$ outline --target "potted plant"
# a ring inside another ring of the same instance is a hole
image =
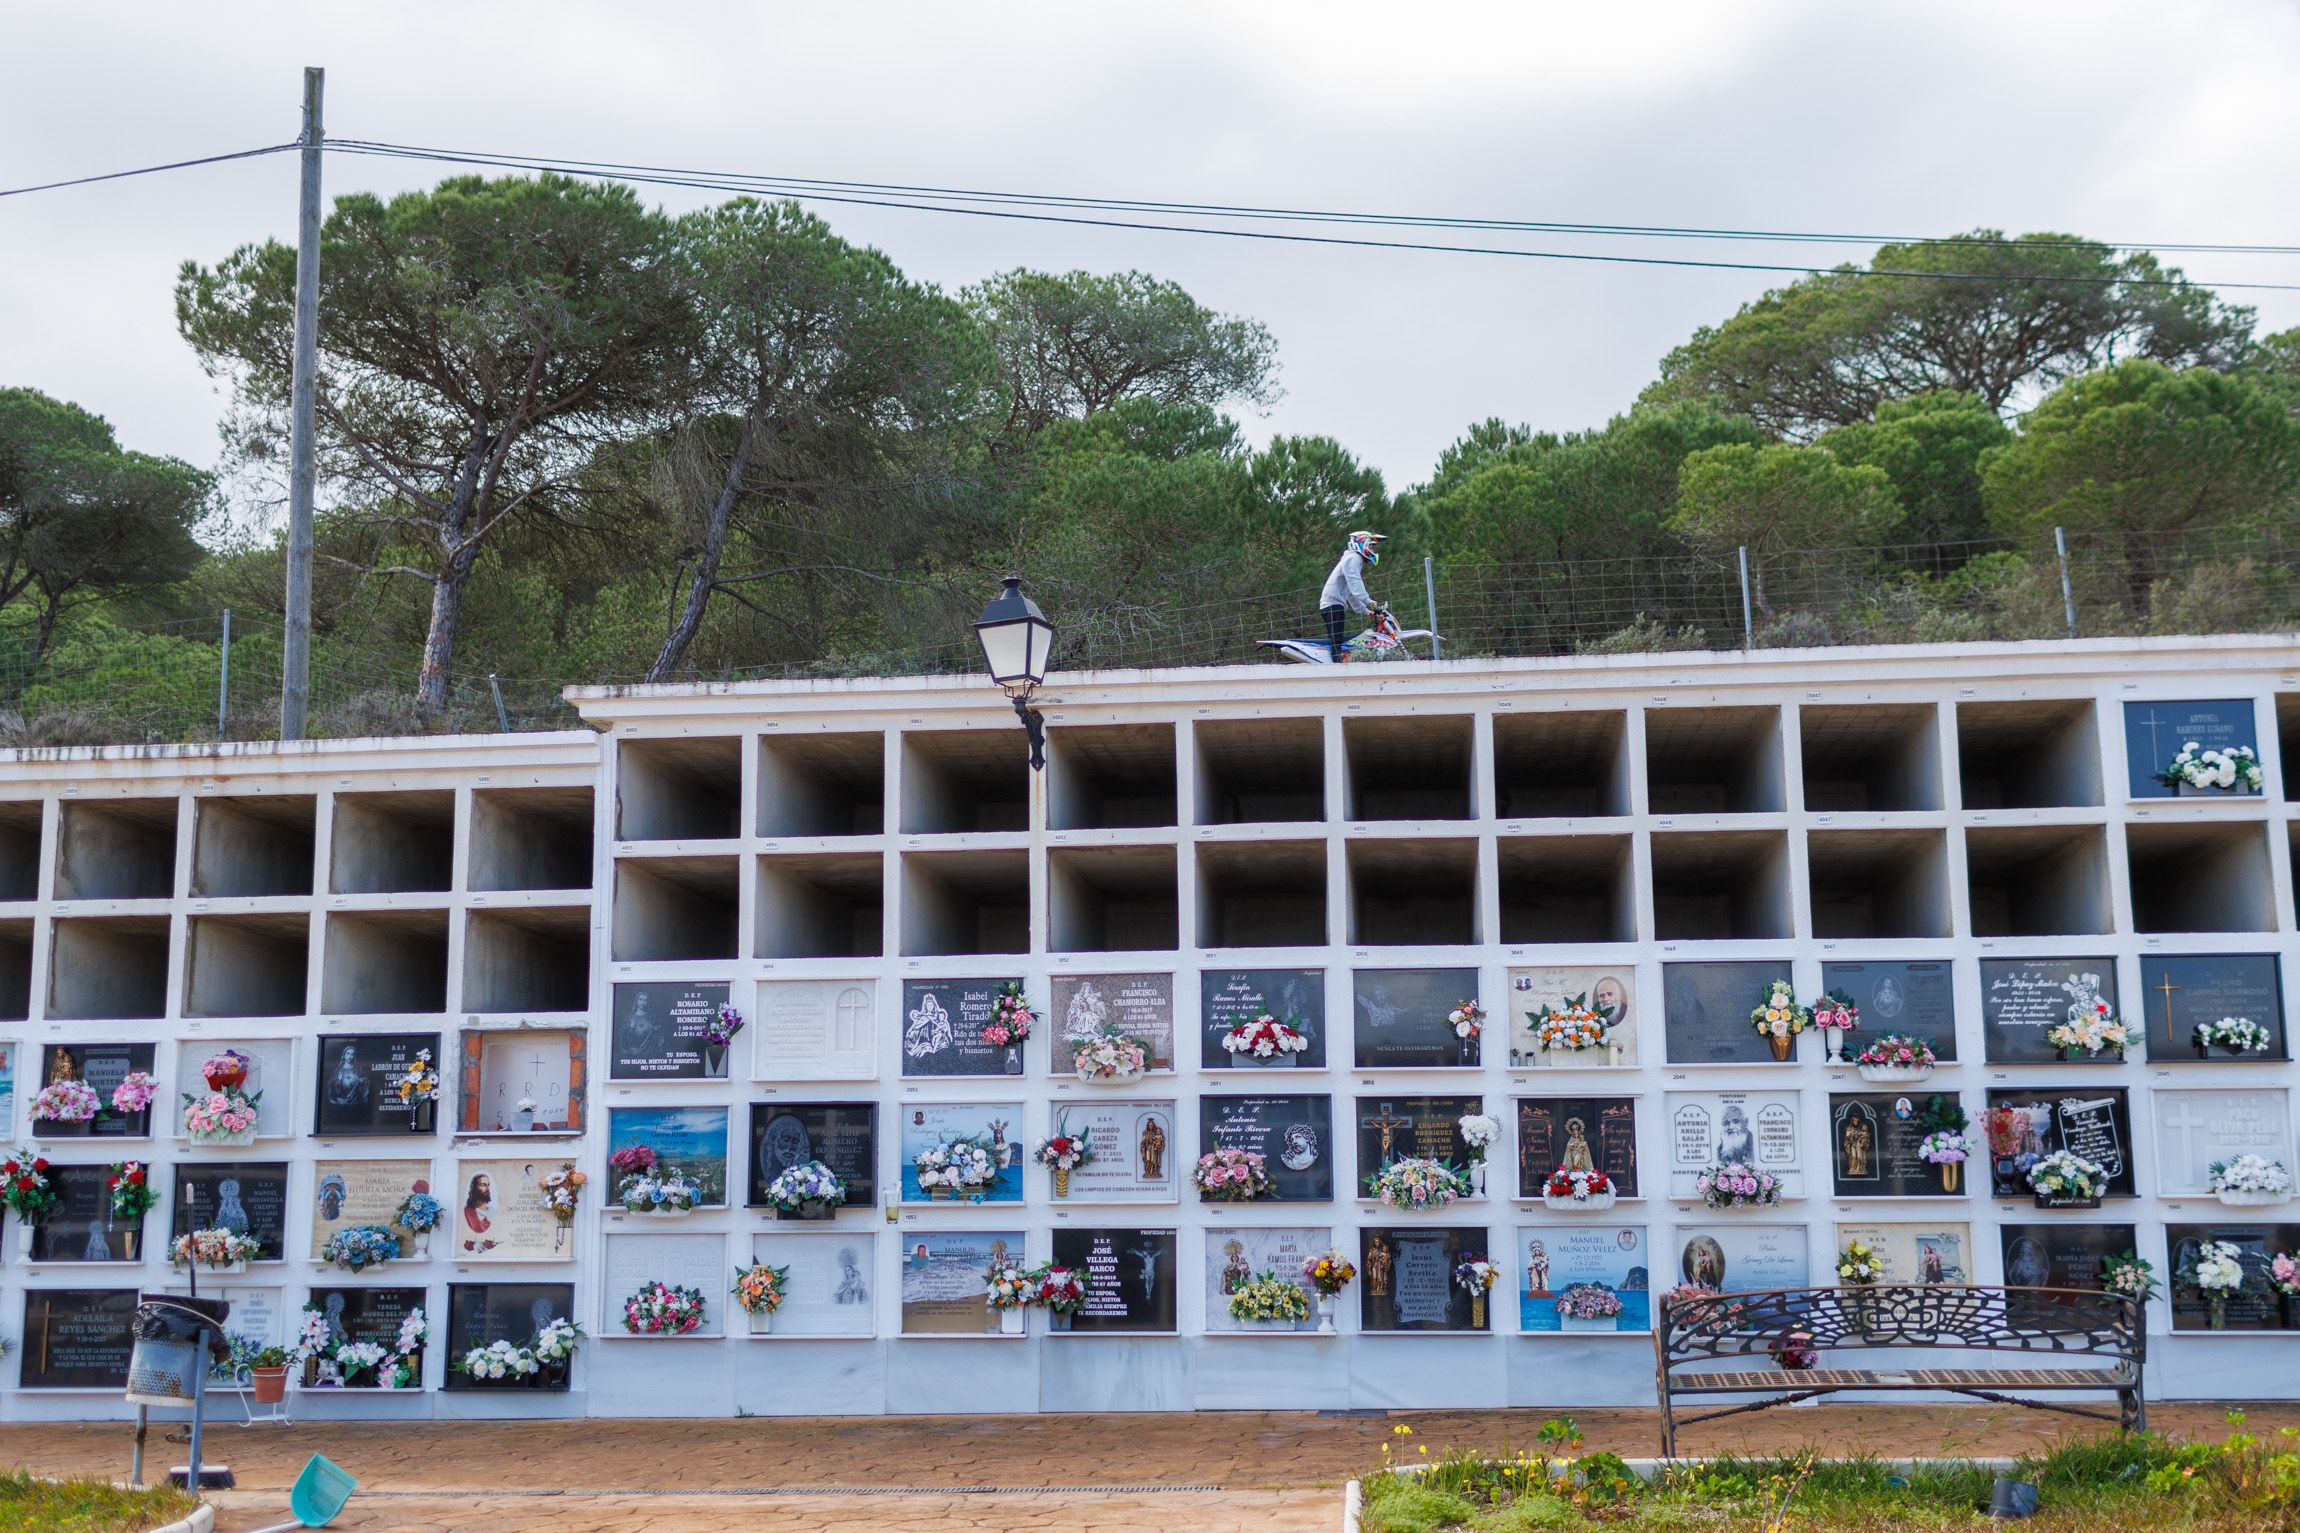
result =
[[[724,1079],[727,1074],[727,1051],[734,1038],[744,1029],[745,1020],[741,1012],[730,1004],[721,1003],[705,1023],[703,1037],[703,1057],[705,1078]]]
[[[2046,1040],[2065,1061],[2106,1056],[2115,1061],[2121,1061],[2129,1042],[2129,1030],[2105,1001],[2096,999],[2084,1011],[2048,1029]]]
[[[2199,1057],[2208,1057],[2210,1049],[2217,1047],[2231,1054],[2266,1053],[2273,1040],[2267,1028],[2245,1017],[2225,1017],[2216,1022],[2208,1021],[2197,1024],[2191,1039]]]
[[[980,1202],[998,1178],[998,1163],[989,1146],[977,1139],[945,1141],[920,1152],[913,1160],[919,1184],[931,1201],[969,1198]]]
[[[1855,1061],[1859,1074],[1864,1081],[1875,1084],[1913,1083],[1924,1080],[1938,1062],[1928,1039],[1912,1035],[1887,1033],[1872,1041],[1861,1050]]]
[[[1470,1195],[1486,1196],[1489,1152],[1501,1135],[1501,1125],[1498,1119],[1481,1111],[1464,1115],[1457,1120],[1457,1133],[1465,1147],[1469,1163],[1467,1170]]]
[[[143,1070],[131,1070],[116,1084],[110,1096],[111,1109],[115,1115],[132,1118],[148,1112],[158,1093],[157,1081],[153,1075]]]
[[[1105,1031],[1081,1041],[1074,1051],[1073,1066],[1078,1079],[1087,1084],[1098,1086],[1124,1086],[1140,1079],[1147,1072],[1149,1055],[1147,1047],[1142,1041],[1124,1033]]]
[[[1033,1275],[1035,1285],[1034,1302],[1049,1311],[1051,1329],[1057,1331],[1070,1331],[1075,1316],[1084,1306],[1090,1286],[1090,1275],[1081,1269],[1049,1264],[1038,1268]]]
[[[30,1115],[33,1122],[80,1127],[91,1123],[102,1110],[101,1098],[93,1088],[78,1080],[51,1082],[38,1092],[32,1104]]]
[[[1551,1174],[1542,1186],[1543,1203],[1552,1211],[1564,1213],[1598,1213],[1612,1209],[1617,1199],[1617,1189],[1603,1171],[1560,1168]]]
[[[1095,1157],[1088,1135],[1072,1135],[1066,1128],[1066,1114],[1058,1117],[1054,1134],[1039,1144],[1036,1153],[1037,1162],[1051,1171],[1055,1195],[1058,1199],[1068,1196],[1071,1172],[1092,1163]]]
[[[1339,1249],[1330,1249],[1308,1259],[1304,1265],[1304,1277],[1316,1292],[1316,1305],[1319,1317],[1319,1334],[1335,1334],[1334,1319],[1337,1299],[1357,1274],[1357,1269]]]
[[[1481,1254],[1468,1251],[1451,1271],[1454,1283],[1470,1295],[1472,1308],[1471,1321],[1472,1328],[1481,1329],[1485,1327],[1488,1295],[1497,1282],[1500,1270],[1497,1264]]]
[[[2027,1179],[2035,1195],[2035,1204],[2039,1209],[2098,1208],[2107,1187],[2108,1177],[2105,1168],[2064,1148],[2042,1156],[2028,1170]]]
[[[1224,1147],[1201,1156],[1194,1167],[1192,1179],[1203,1201],[1247,1201],[1274,1194],[1275,1186],[1264,1157],[1257,1152]]]
[[[1784,1185],[1776,1175],[1742,1162],[1722,1162],[1698,1174],[1696,1178],[1696,1195],[1710,1208],[1725,1209],[1776,1205],[1781,1199]]]
[[[444,1208],[440,1201],[431,1195],[424,1184],[418,1183],[399,1205],[392,1222],[412,1236],[413,1256],[418,1259],[427,1258],[433,1232],[437,1229],[444,1215]]]
[[[410,1132],[420,1135],[434,1133],[436,1111],[441,1085],[440,1077],[433,1065],[431,1051],[427,1048],[418,1050],[415,1059],[395,1078],[394,1087],[400,1100],[410,1109]]]
[[[1257,1067],[1292,1067],[1309,1046],[1309,1040],[1292,1021],[1282,1021],[1266,1012],[1236,1024],[1223,1035],[1222,1046],[1233,1064]]]
[[[15,1215],[19,1261],[31,1261],[38,1231],[57,1201],[58,1191],[50,1174],[50,1162],[30,1150],[20,1148],[10,1153],[6,1161],[0,1161],[0,1202]]]
[[[2237,746],[2224,750],[2202,750],[2198,741],[2189,741],[2156,778],[2158,782],[2175,788],[2179,796],[2214,796],[2227,793],[2256,794],[2262,790],[2263,774],[2255,751],[2250,746]]]
[[[1265,1269],[1234,1289],[1227,1299],[1229,1315],[1245,1329],[1255,1331],[1291,1332],[1312,1315],[1310,1297],[1297,1282],[1279,1276],[1273,1271]]]
[[[245,1085],[253,1057],[238,1048],[225,1047],[208,1056],[199,1067],[200,1076],[212,1092],[238,1091]]]
[[[754,1335],[770,1335],[773,1314],[785,1302],[789,1272],[788,1266],[777,1267],[762,1262],[736,1270],[732,1294],[748,1318],[750,1332]]]
[[[1369,1197],[1386,1206],[1409,1211],[1433,1211],[1447,1207],[1466,1192],[1466,1178],[1443,1162],[1423,1157],[1400,1157],[1383,1166],[1379,1171],[1364,1178]]]
[[[1537,1013],[1528,1013],[1528,1020],[1533,1022],[1535,1047],[1555,1064],[1555,1056],[1571,1054],[1606,1046],[1608,1029],[1602,1015],[1591,1006],[1586,992],[1549,1006]]]
[[[169,1258],[171,1267],[179,1270],[196,1266],[220,1277],[244,1273],[247,1263],[260,1257],[261,1242],[252,1236],[217,1227],[193,1231],[175,1238],[170,1247]]]
[[[235,1148],[252,1144],[256,1136],[261,1093],[247,1094],[233,1086],[183,1096],[183,1122],[186,1135],[193,1143],[214,1147]]]
[[[621,1323],[628,1334],[646,1336],[681,1336],[693,1333],[703,1324],[706,1312],[704,1295],[697,1289],[650,1281],[626,1299]]]
[[[536,1333],[531,1346],[542,1368],[541,1383],[548,1388],[560,1388],[566,1385],[573,1356],[584,1334],[580,1325],[560,1316],[547,1321]]]
[[[276,1346],[266,1346],[255,1353],[249,1365],[251,1388],[254,1404],[277,1405],[284,1401],[289,1358],[286,1349]]]
[[[998,1316],[1000,1333],[1006,1335],[1022,1335],[1026,1329],[1026,1309],[1035,1299],[1036,1287],[1028,1270],[1013,1261],[994,1262],[986,1271],[984,1278],[986,1307]]]
[[[1022,1048],[1035,1024],[1035,1013],[1018,982],[1006,981],[994,1000],[992,1019],[983,1026],[982,1036],[984,1043],[1003,1049],[1003,1068],[1007,1075],[1023,1074]]]
[[[343,1228],[330,1235],[323,1249],[323,1258],[335,1267],[355,1273],[397,1258],[401,1253],[400,1243],[390,1230],[381,1225],[367,1224]]]
[[[2243,1293],[2250,1286],[2250,1277],[2245,1268],[2241,1249],[2231,1241],[2207,1240],[2198,1243],[2181,1265],[2176,1276],[2177,1282],[2195,1292],[2205,1305],[2209,1330],[2225,1329],[2227,1305],[2231,1297]]]
[[[112,1218],[122,1222],[121,1234],[126,1258],[131,1261],[137,1259],[143,1217],[158,1203],[158,1193],[150,1184],[148,1167],[141,1160],[112,1163],[107,1181],[109,1209]]]
[[[1457,1062],[1464,1066],[1474,1066],[1480,1062],[1480,1045],[1478,1041],[1483,1031],[1485,1014],[1474,998],[1462,1002],[1448,1014],[1448,1024],[1457,1040]]]
[[[1846,1039],[1858,1028],[1859,1011],[1849,994],[1840,990],[1829,990],[1811,1010],[1812,1025],[1822,1033],[1826,1059],[1832,1063],[1841,1063]]]
[[[1766,1041],[1776,1061],[1785,1062],[1791,1058],[1795,1037],[1810,1025],[1811,1011],[1795,1002],[1793,984],[1787,979],[1776,979],[1770,983],[1764,999],[1749,1013],[1752,1026]]]
[[[2225,1162],[2215,1161],[2208,1166],[2208,1187],[2225,1206],[2262,1206],[2287,1202],[2292,1193],[2292,1177],[2282,1163],[2247,1152]]]
[[[1570,1333],[1609,1333],[1618,1330],[1618,1322],[1624,1307],[1621,1300],[1611,1289],[1600,1283],[1588,1282],[1570,1285],[1556,1298],[1554,1307],[1559,1319],[1560,1331]]]

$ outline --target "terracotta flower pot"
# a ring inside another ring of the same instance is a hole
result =
[[[273,1368],[251,1368],[251,1384],[254,1403],[275,1405],[284,1401],[288,1369],[284,1366]]]

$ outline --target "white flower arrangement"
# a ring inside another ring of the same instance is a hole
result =
[[[550,1319],[536,1335],[532,1344],[535,1355],[541,1362],[554,1363],[570,1360],[583,1334],[580,1326],[562,1317]]]
[[[1586,993],[1565,1000],[1537,1014],[1529,1013],[1529,1019],[1535,1022],[1535,1042],[1543,1051],[1572,1052],[1597,1047],[1604,1043],[1608,1029],[1602,1015],[1589,1005]]]
[[[973,1140],[955,1140],[933,1146],[919,1153],[914,1162],[920,1188],[930,1194],[939,1190],[958,1195],[972,1195],[986,1190],[996,1179],[998,1167],[987,1146]]]
[[[2234,1193],[2241,1202],[2280,1201],[2289,1196],[2293,1185],[2291,1174],[2282,1163],[2256,1154],[2246,1153],[2227,1161],[2213,1161],[2208,1168],[2208,1189],[2226,1199]]]
[[[532,1349],[499,1339],[487,1345],[469,1350],[454,1364],[455,1370],[475,1379],[497,1381],[533,1376],[540,1372],[541,1364]]]
[[[2158,777],[2160,782],[2173,787],[2188,786],[2200,789],[2257,793],[2262,789],[2262,772],[2256,753],[2251,747],[2239,746],[2224,750],[2202,750],[2198,741],[2188,741]]]
[[[2105,1001],[2095,1000],[2084,1014],[2054,1026],[2046,1033],[2046,1042],[2068,1059],[2114,1052],[2120,1054],[2129,1046],[2129,1031]]]
[[[1465,1114],[1457,1120],[1457,1131],[1462,1141],[1470,1152],[1473,1159],[1481,1160],[1500,1137],[1501,1125],[1495,1117],[1481,1112]]]
[[[2028,1171],[2027,1180],[2038,1196],[2096,1200],[2106,1189],[2109,1174],[2103,1166],[2064,1149],[2054,1151],[2038,1160]]]
[[[1919,1147],[1919,1157],[1925,1162],[1936,1165],[1959,1164],[1968,1158],[1973,1147],[1971,1141],[1963,1133],[1951,1130],[1939,1130],[1927,1135]]]
[[[2183,1275],[2189,1284],[2201,1292],[2223,1294],[2239,1291],[2245,1287],[2246,1279],[2240,1248],[2230,1241],[2204,1241],[2197,1249]]]
[[[2192,1039],[2199,1049],[2207,1049],[2217,1046],[2236,1053],[2265,1053],[2270,1046],[2273,1038],[2267,1028],[2244,1017],[2224,1017],[2216,1022],[2208,1021],[2197,1024]]]

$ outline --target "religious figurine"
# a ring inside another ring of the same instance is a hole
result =
[[[1368,1294],[1374,1297],[1389,1297],[1394,1256],[1382,1236],[1376,1235],[1368,1249],[1365,1266]]]
[[[213,1221],[215,1226],[240,1235],[249,1234],[251,1222],[242,1203],[240,1181],[233,1177],[223,1177],[217,1184],[218,1208]]]
[[[1000,1169],[1011,1169],[1015,1164],[1018,1145],[1007,1140],[1006,1133],[1008,1122],[1004,1120],[991,1120],[988,1125],[992,1141],[991,1151],[995,1162]]]
[[[321,1178],[317,1191],[321,1214],[324,1221],[333,1222],[341,1217],[344,1204],[348,1196],[347,1184],[340,1173],[330,1172]]]
[[[338,1066],[327,1082],[325,1095],[328,1106],[343,1109],[366,1107],[370,1100],[370,1087],[366,1077],[358,1070],[355,1046],[347,1043],[341,1047]]]
[[[869,1302],[869,1292],[862,1275],[859,1258],[854,1247],[840,1248],[838,1255],[841,1272],[840,1280],[834,1295],[834,1303],[841,1305],[861,1304]]]
[[[56,1049],[53,1055],[47,1084],[52,1085],[74,1082],[78,1080],[77,1063],[68,1049]]]
[[[1164,1180],[1163,1159],[1167,1146],[1167,1137],[1156,1115],[1145,1118],[1139,1144],[1142,1180],[1153,1182]]]
[[[1250,1280],[1252,1275],[1244,1256],[1242,1242],[1236,1239],[1225,1241],[1224,1248],[1226,1260],[1220,1276],[1220,1291],[1226,1296],[1233,1294],[1242,1286]]]
[[[1577,1116],[1566,1120],[1567,1141],[1561,1163],[1563,1170],[1590,1172],[1596,1170],[1587,1140],[1584,1121]]]
[[[1550,1263],[1543,1241],[1535,1240],[1529,1243],[1527,1267],[1528,1295],[1541,1296],[1548,1294]]]
[[[1848,1119],[1841,1139],[1847,1177],[1870,1177],[1869,1155],[1871,1142],[1870,1130],[1859,1118]]]

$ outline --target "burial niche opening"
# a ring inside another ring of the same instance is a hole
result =
[[[2091,807],[2103,803],[2096,715],[2092,701],[2083,699],[2025,699],[1959,703],[1957,710],[1957,753],[1963,808],[1969,809]]]
[[[998,729],[915,731],[903,735],[902,830],[907,834],[1019,831],[1029,829],[1029,783],[1028,744],[1019,726]]]
[[[456,797],[452,791],[341,793],[334,800],[330,888],[335,893],[439,893],[452,889]]]
[[[1199,946],[1211,948],[1323,946],[1327,941],[1327,850],[1324,841],[1310,842],[1245,842],[1201,844],[1197,849],[1199,893]]]
[[[1347,818],[1353,821],[1424,821],[1472,818],[1473,719],[1466,715],[1417,716],[1348,718],[1342,723],[1347,782]]]
[[[1313,718],[1257,719],[1202,720],[1194,727],[1197,761],[1197,817],[1200,824],[1276,823],[1318,821],[1325,817],[1325,754],[1322,722]]]
[[[615,751],[617,839],[625,842],[725,840],[740,836],[742,741],[736,736],[619,740]]]
[[[38,898],[42,834],[42,805],[37,801],[0,802],[0,901],[26,901]]]
[[[2129,824],[2125,829],[2131,898],[2136,930],[2143,933],[2274,931],[2275,905],[2266,824],[2257,822]]]
[[[188,948],[184,1015],[192,1017],[262,1017],[301,1016],[306,1010],[310,955],[310,917],[300,912],[262,915],[194,916],[187,923]]]
[[[1504,837],[1497,842],[1502,942],[1512,944],[1633,942],[1635,938],[1632,837],[1624,835]]]
[[[1178,942],[1177,856],[1172,846],[1053,848],[1049,854],[1051,938],[1053,950],[1065,952],[1102,952],[1176,949]]]
[[[479,789],[473,793],[469,880],[474,891],[589,890],[593,885],[594,799],[590,788]]]
[[[203,798],[195,802],[193,861],[190,890],[195,897],[267,897],[311,895],[314,885],[317,798],[309,795],[279,796],[241,795]]]
[[[760,740],[758,824],[762,838],[876,836],[886,830],[886,737],[867,731],[788,736],[768,735]]]
[[[1969,827],[1965,832],[1970,914],[1974,936],[2101,935],[2114,930],[2103,828],[2097,825]]]
[[[1177,774],[1174,729],[1170,724],[1054,727],[1049,730],[1047,775],[1050,827],[1059,830],[1171,827],[1177,823]]]
[[[1773,939],[1792,936],[1786,835],[1776,832],[1657,832],[1651,837],[1656,938],[1662,940]]]
[[[1497,713],[1493,731],[1497,812],[1501,819],[1576,818],[1626,815],[1630,809],[1624,712]]]
[[[331,913],[326,922],[322,980],[322,1010],[337,1015],[440,1013],[446,1009],[447,982],[448,914],[444,909]]]
[[[1807,706],[1799,710],[1804,806],[1808,811],[1930,811],[1942,808],[1938,709],[1930,704]]]
[[[1649,709],[1645,715],[1648,805],[1653,814],[1779,813],[1784,807],[1779,710],[1770,706]]]
[[[739,861],[734,857],[619,858],[615,865],[612,955],[616,962],[727,959],[738,957]]]
[[[1347,844],[1346,857],[1350,891],[1350,941],[1365,945],[1463,945],[1477,943],[1477,850],[1475,841],[1358,839]]]
[[[463,1010],[472,1013],[523,1014],[584,1011],[588,1005],[590,965],[590,912],[588,907],[499,909],[472,912],[467,926],[463,965]]]
[[[91,802],[67,801],[60,806],[60,834],[56,897],[60,900],[113,900],[166,899],[173,895],[177,839],[178,801],[172,798],[144,798]]]
[[[166,917],[123,917],[119,918],[58,918],[51,928],[51,977],[47,1015],[64,1020],[154,1019],[166,1015],[170,925]]]
[[[1944,833],[1938,830],[1847,830],[1811,832],[1806,839],[1813,932],[1817,938],[1943,938],[1951,936]]]
[[[904,956],[1024,953],[1030,950],[1030,893],[1028,852],[1017,850],[905,853],[902,860],[903,890],[902,940]]]
[[[883,949],[884,861],[878,852],[775,854],[760,858],[757,891],[757,957],[768,958],[880,957]]]

